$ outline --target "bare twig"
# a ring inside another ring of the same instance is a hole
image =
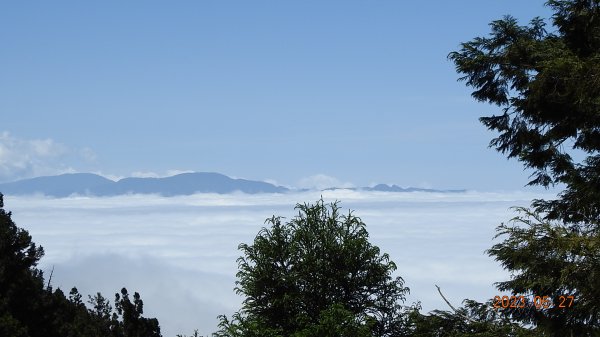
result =
[[[437,285],[435,285],[440,295],[443,299],[448,305],[456,314],[473,323],[477,323],[478,322],[465,315],[459,312],[455,308],[446,298],[442,293],[440,287]]]
[[[50,286],[51,286],[51,282],[54,270],[54,266],[53,264],[50,276],[47,284],[47,288],[45,289],[49,290],[51,289]]]

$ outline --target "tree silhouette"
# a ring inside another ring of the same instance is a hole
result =
[[[487,251],[512,274],[511,280],[498,283],[499,289],[528,297],[549,296],[553,302],[552,307],[541,310],[534,308],[513,311],[514,318],[526,323],[533,323],[553,336],[597,336],[600,332],[600,168],[600,0],[551,0],[546,3],[554,12],[552,19],[554,31],[548,32],[544,19],[534,18],[528,26],[520,26],[514,18],[509,16],[491,23],[491,34],[487,37],[479,37],[462,44],[461,50],[448,54],[466,84],[474,88],[472,96],[479,101],[495,104],[502,109],[503,114],[480,118],[484,125],[499,134],[489,145],[511,158],[516,158],[533,171],[531,185],[551,186],[561,183],[564,189],[555,200],[533,200],[533,210],[521,209],[510,225],[500,225],[497,235],[505,240]],[[574,296],[576,304],[568,308],[560,308],[560,296]]]
[[[27,231],[16,226],[11,217],[11,213],[4,210],[3,196],[0,192],[0,336],[5,337],[161,337],[158,320],[143,317],[143,302],[139,294],[135,292],[133,302],[129,301],[129,296],[125,288],[121,290],[121,295],[117,294],[115,304],[117,312],[114,312],[108,300],[99,293],[89,299],[90,309],[83,303],[81,294],[74,288],[70,291],[68,299],[60,289],[53,290],[50,281],[45,288],[43,274],[36,266],[44,254],[43,248],[36,245]]]
[[[368,233],[362,220],[351,213],[342,216],[337,202],[327,205],[321,200],[314,204],[297,204],[298,215],[285,224],[281,217],[274,216],[266,221],[272,227],[261,229],[251,245],[241,243],[239,247],[243,254],[238,260],[239,271],[236,291],[245,297],[242,309],[234,315],[231,321],[221,315],[220,331],[215,336],[334,336],[341,335],[364,336],[393,336],[402,330],[401,305],[408,291],[401,277],[391,277],[396,267],[387,254],[381,254],[379,248],[368,242]]]

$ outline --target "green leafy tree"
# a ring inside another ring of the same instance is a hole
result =
[[[600,296],[600,241],[597,236],[589,235],[573,228],[559,223],[554,224],[543,219],[540,215],[525,208],[518,208],[519,215],[512,220],[513,225],[500,225],[498,236],[507,237],[504,241],[493,246],[489,251],[504,267],[515,272],[511,280],[498,283],[498,289],[505,291],[510,291],[526,295],[529,300],[525,309],[513,309],[511,312],[514,317],[526,323],[534,323],[541,328],[558,336],[600,336],[600,316],[598,300]],[[553,302],[549,308],[536,308],[531,299],[535,296],[549,296]],[[573,303],[568,299],[568,295],[573,296]]]
[[[425,315],[420,313],[420,306],[416,305],[412,309],[408,311],[407,325],[408,335],[412,337],[496,337],[500,336],[505,337],[542,337],[547,336],[540,332],[525,328],[513,322],[509,316],[500,311],[492,309],[494,303],[481,303],[471,300],[465,300],[463,307],[459,308],[454,312],[437,310]]]
[[[372,326],[368,324],[363,324],[359,321],[354,313],[348,310],[341,304],[335,304],[321,312],[318,322],[307,327],[303,330],[295,333],[291,336],[298,337],[314,337],[312,336],[329,337],[350,336],[357,337],[368,337],[373,336],[372,330]]]
[[[104,297],[100,292],[93,296],[89,295],[87,303],[91,306],[89,309],[82,304],[79,296],[79,306],[86,310],[92,321],[87,323],[89,327],[92,327],[94,336],[106,336],[121,335],[119,322],[113,315],[113,309],[108,299]],[[74,287],[72,293],[77,291]]]
[[[122,288],[121,293],[115,293],[115,304],[117,313],[112,315],[116,321],[117,315],[122,318],[120,326],[122,327],[124,337],[161,337],[160,328],[158,320],[154,318],[146,318],[142,317],[143,311],[143,302],[138,292],[134,292],[133,301],[130,300],[128,292],[126,288]]]
[[[285,224],[281,217],[273,217],[265,221],[271,226],[260,231],[251,245],[245,244],[238,246],[244,255],[238,259],[239,270],[236,291],[245,297],[242,309],[229,320],[221,315],[220,329],[214,336],[303,336],[397,336],[402,330],[402,304],[408,291],[401,277],[392,277],[396,267],[387,254],[381,254],[379,248],[369,243],[365,224],[350,212],[342,216],[337,202],[327,205],[321,200],[314,204],[297,204],[298,215]]]
[[[449,55],[466,84],[474,88],[473,97],[479,101],[495,104],[502,109],[502,114],[480,118],[484,125],[499,134],[489,145],[511,158],[516,158],[533,171],[531,185],[552,186],[559,184],[565,188],[555,200],[533,200],[533,210],[521,209],[511,225],[500,225],[498,235],[505,240],[493,246],[488,252],[513,274],[511,280],[498,283],[499,289],[528,297],[538,295],[552,297],[554,308],[513,311],[513,318],[525,323],[531,323],[555,336],[597,336],[600,332],[600,287],[598,273],[600,269],[600,0],[551,0],[546,3],[554,12],[552,19],[552,31],[548,32],[544,19],[535,18],[527,26],[520,26],[514,18],[509,16],[491,23],[491,34],[487,37],[479,37],[463,44],[460,50]],[[576,303],[572,308],[558,308],[560,295],[574,295]]]
[[[599,231],[600,220],[600,0],[553,0],[546,3],[555,11],[552,20],[556,31],[547,32],[545,20],[534,18],[528,26],[520,26],[515,18],[509,16],[491,23],[491,33],[489,37],[479,37],[463,44],[459,51],[450,53],[449,57],[455,64],[458,72],[464,74],[463,80],[476,90],[471,94],[476,100],[495,104],[502,108],[503,114],[480,118],[484,125],[500,134],[489,144],[510,158],[516,158],[533,170],[531,185],[549,186],[563,183],[565,187],[558,200],[537,200],[534,204],[538,212],[546,214],[547,219],[592,227]]]
[[[3,197],[0,193],[0,336],[33,336],[40,332],[32,331],[31,327],[45,325],[43,321],[45,317],[40,310],[43,303],[43,279],[42,274],[36,267],[39,260],[44,254],[43,248],[37,246],[31,241],[31,237],[27,231],[16,226],[11,217],[11,213],[4,210]]]

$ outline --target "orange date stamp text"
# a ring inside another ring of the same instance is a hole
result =
[[[534,308],[538,310],[554,308],[566,309],[572,307],[575,302],[575,295],[560,295],[554,300],[549,296],[533,296],[532,300],[528,300],[525,296],[499,296],[495,296],[492,304],[494,309],[513,309]]]

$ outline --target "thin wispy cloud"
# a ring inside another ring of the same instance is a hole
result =
[[[13,136],[11,133],[5,131],[0,134],[0,182],[42,175],[72,172],[75,170],[61,162],[70,152],[67,146],[49,138],[41,139],[24,139]],[[88,149],[88,156],[91,156],[92,151]]]
[[[98,159],[98,157],[96,153],[90,148],[88,147],[83,147],[79,152],[80,156],[82,157],[85,162],[92,163],[96,163]]]
[[[29,139],[16,136],[9,132],[4,131],[0,133],[0,183],[41,176],[56,175],[67,173],[76,173],[94,166],[98,161],[98,156],[92,148],[86,147],[79,148],[70,146],[57,141],[51,138],[37,138]]]

